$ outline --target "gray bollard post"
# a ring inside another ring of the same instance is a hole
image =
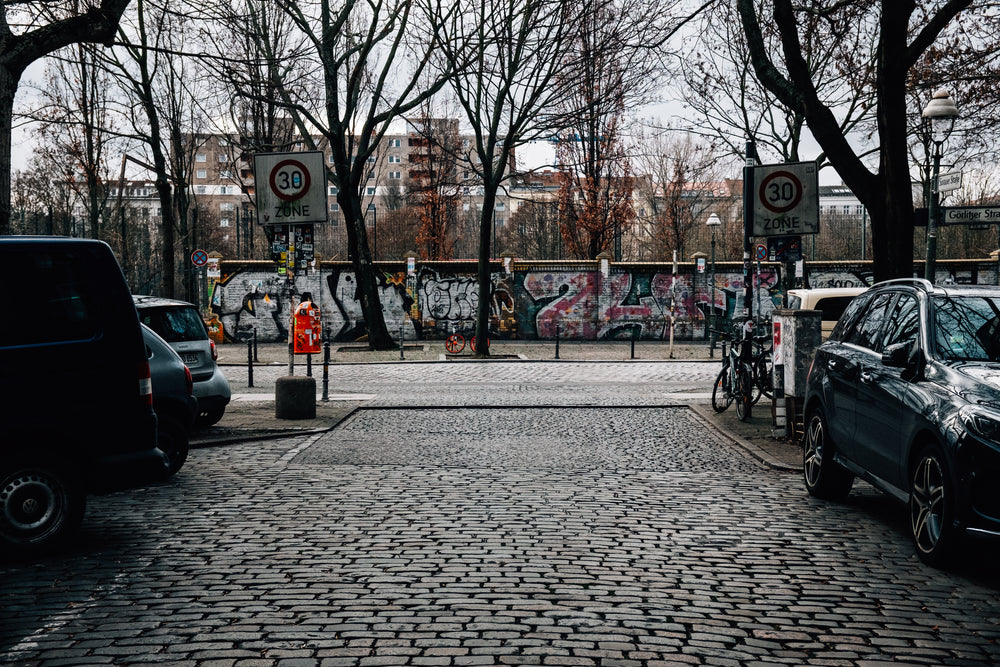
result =
[[[253,371],[254,357],[252,349],[252,341],[248,340],[247,342],[248,346],[247,348],[248,360],[248,388],[253,388],[254,384]]]
[[[330,345],[328,339],[324,344],[323,380],[322,383],[322,399],[325,403],[329,401],[329,374],[330,352]]]
[[[636,327],[631,327],[631,345],[630,358],[634,360],[635,358],[635,353],[636,331]]]
[[[258,351],[258,345],[257,330],[255,326],[253,329],[253,361],[259,364]]]
[[[312,377],[312,363],[311,358],[313,354],[309,353],[306,356],[306,374],[308,377]]]
[[[555,355],[555,359],[560,359],[559,349],[560,343],[560,324],[556,323]]]

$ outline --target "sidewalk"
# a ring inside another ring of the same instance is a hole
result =
[[[633,347],[630,341],[602,341],[598,342],[560,341],[559,358],[555,358],[556,346],[553,341],[496,341],[491,346],[491,359],[485,360],[473,357],[468,347],[459,355],[446,354],[443,341],[418,341],[404,344],[402,361],[399,350],[375,352],[369,350],[365,344],[331,344],[331,364],[448,362],[453,363],[501,363],[517,360],[560,362],[601,362],[700,361],[721,365],[721,349],[710,352],[707,342],[677,342],[673,345],[655,341],[637,341]],[[194,448],[258,439],[267,439],[330,430],[364,404],[367,397],[362,395],[331,395],[328,402],[317,400],[315,419],[299,420],[277,419],[273,400],[232,401],[219,425],[194,433],[191,441]],[[692,402],[691,409],[709,426],[747,451],[751,456],[775,469],[791,471],[801,469],[801,447],[787,438],[774,436],[770,404],[765,398],[753,408],[750,421],[740,422],[733,407],[720,414],[714,411],[708,400],[700,399]],[[258,344],[255,366],[287,366],[289,359],[287,344]],[[219,365],[224,366],[245,366],[252,351],[241,345],[219,345]],[[313,355],[314,374],[322,369],[323,354]],[[306,365],[306,356],[295,356],[296,374]]]

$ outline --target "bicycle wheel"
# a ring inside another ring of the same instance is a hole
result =
[[[729,375],[730,367],[727,363],[722,369],[718,375],[713,386],[712,397],[712,407],[718,413],[724,412],[729,406],[733,399],[730,389],[730,379]]]
[[[465,346],[465,338],[460,334],[452,334],[445,341],[446,350],[452,354],[456,354],[462,351]]]
[[[770,351],[765,351],[762,355],[757,358],[754,367],[754,377],[761,393],[768,398],[773,398],[774,391],[773,374],[773,365]]]
[[[753,385],[751,368],[745,364],[741,364],[736,373],[735,383],[736,387],[734,400],[736,404],[737,415],[740,421],[746,421],[749,419],[751,410]]]
[[[476,338],[474,334],[470,339],[470,346],[473,352],[477,352]],[[487,350],[490,346],[490,341],[487,337]]]

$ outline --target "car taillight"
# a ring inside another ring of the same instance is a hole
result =
[[[218,361],[218,354],[216,345],[214,341],[210,341],[210,345],[211,355],[213,361]]]
[[[184,368],[185,376],[186,390],[187,394],[193,394],[193,378],[189,368],[185,364]]]
[[[151,407],[153,403],[152,383],[151,379],[150,368],[147,360],[139,363],[138,371],[139,387],[139,395],[141,402],[147,406]]]

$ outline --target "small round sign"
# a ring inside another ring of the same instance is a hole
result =
[[[191,256],[191,260],[194,265],[198,267],[205,266],[208,262],[208,256],[206,251],[198,249],[192,252]]]
[[[758,261],[766,259],[768,255],[767,246],[764,244],[755,244],[755,257]]]
[[[299,199],[309,191],[311,180],[309,171],[303,163],[295,159],[286,159],[276,164],[271,170],[269,177],[270,190],[279,198],[285,201],[293,201]]]
[[[785,213],[795,208],[801,200],[803,195],[803,187],[798,177],[793,172],[781,170],[770,173],[762,180],[758,193],[761,204],[770,211],[776,214]]]

